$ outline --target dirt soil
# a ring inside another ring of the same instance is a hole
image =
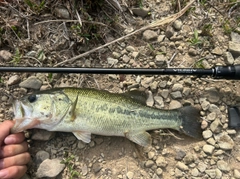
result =
[[[180,0],[118,0],[118,4],[112,0],[94,0],[68,1],[58,0],[40,1],[36,0],[14,1],[8,1],[0,0],[0,66],[68,67],[133,68],[203,68],[207,69],[220,65],[224,66],[240,64],[239,51],[235,52],[231,50],[229,45],[231,41],[235,41],[240,46],[239,38],[240,26],[240,2],[236,0],[198,0],[194,1]],[[148,148],[141,147],[125,138],[93,135],[91,143],[87,144],[77,140],[73,134],[60,132],[46,134],[39,133],[48,138],[47,141],[34,140],[33,135],[40,132],[36,129],[25,132],[27,138],[32,159],[24,178],[37,178],[37,172],[43,160],[38,152],[43,150],[49,159],[59,158],[66,166],[58,175],[53,177],[48,176],[44,178],[99,178],[103,179],[174,178],[240,178],[240,139],[239,131],[228,127],[228,119],[227,109],[228,105],[237,105],[240,100],[239,82],[235,80],[214,79],[210,76],[134,75],[115,75],[56,73],[30,73],[2,72],[0,78],[1,96],[0,117],[1,121],[14,118],[12,107],[13,100],[33,91],[59,87],[85,87],[99,89],[117,93],[121,93],[134,89],[152,92],[153,98],[149,98],[148,105],[164,109],[171,109],[187,105],[194,105],[200,109],[203,133],[203,139],[196,140],[172,130],[161,130],[151,131],[153,142],[152,146]],[[23,85],[30,77],[34,77],[34,81]],[[40,83],[38,90],[32,87]],[[225,137],[226,141],[221,141],[221,135]]]

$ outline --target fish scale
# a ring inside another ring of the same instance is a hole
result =
[[[182,132],[192,137],[201,138],[201,129],[199,111],[195,108],[191,106],[188,106],[173,110],[163,110],[146,106],[138,99],[137,95],[131,95],[131,93],[120,94],[112,93],[105,91],[93,89],[75,88],[57,88],[53,89],[37,92],[24,97],[18,100],[14,103],[15,113],[15,124],[12,131],[14,133],[31,128],[39,128],[51,131],[72,132],[78,139],[88,143],[91,141],[91,134],[114,136],[123,136],[136,143],[142,146],[147,146],[151,145],[151,137],[147,131],[149,130],[169,128]],[[52,116],[48,118],[45,116]]]

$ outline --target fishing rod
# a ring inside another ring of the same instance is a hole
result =
[[[78,73],[101,74],[136,74],[141,75],[145,74],[152,75],[195,75],[199,77],[203,77],[210,76],[216,79],[225,79],[240,80],[240,65],[233,65],[229,66],[219,66],[213,67],[209,69],[191,68],[154,68],[150,69],[140,68],[87,68],[81,68],[49,67],[12,67],[0,66],[0,72],[18,72],[51,73]],[[228,113],[229,119],[228,126],[231,128],[240,128],[240,106],[228,106]]]
[[[100,74],[133,74],[144,75],[142,74],[149,75],[195,75],[199,77],[203,77],[210,76],[217,79],[230,79],[239,80],[240,78],[240,65],[232,65],[230,66],[217,66],[209,69],[191,68],[153,68],[149,69],[143,68],[84,68],[54,67],[4,67],[0,67],[0,72],[22,72],[55,73],[79,73]]]

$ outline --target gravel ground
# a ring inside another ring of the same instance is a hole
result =
[[[235,0],[196,0],[187,8],[187,12],[170,22],[166,20],[180,12],[190,2],[182,0],[167,1],[163,0],[125,1],[97,1],[92,0],[80,1],[38,1],[28,0],[21,2],[17,1],[5,2],[0,0],[0,63],[4,66],[49,66],[78,67],[163,68],[167,67],[176,68],[182,67],[209,68],[219,65],[233,65],[240,64],[240,2]],[[153,142],[151,147],[143,148],[122,137],[109,137],[93,135],[91,143],[87,144],[77,140],[72,134],[59,132],[53,133],[41,130],[30,130],[26,132],[32,158],[27,174],[22,178],[99,178],[103,179],[168,178],[224,178],[240,178],[240,153],[239,149],[240,141],[240,131],[228,128],[227,106],[239,104],[240,98],[239,82],[235,80],[219,80],[208,77],[202,78],[191,76],[129,75],[106,75],[34,73],[1,73],[0,83],[1,93],[0,120],[13,119],[13,114],[11,106],[13,100],[32,91],[58,87],[88,87],[106,90],[119,93],[134,89],[150,91],[147,105],[163,109],[173,109],[188,105],[193,105],[201,109],[203,140],[196,140],[185,136],[174,131],[162,130],[152,131]],[[120,39],[117,43],[111,43],[114,39]],[[91,50],[103,45],[106,46],[95,50]],[[155,22],[161,22],[158,26]]]

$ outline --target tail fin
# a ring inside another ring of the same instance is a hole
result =
[[[179,109],[181,113],[182,117],[182,125],[180,129],[180,131],[189,136],[195,138],[202,138],[202,131],[201,127],[200,118],[199,110],[196,108],[191,106],[187,106]]]

